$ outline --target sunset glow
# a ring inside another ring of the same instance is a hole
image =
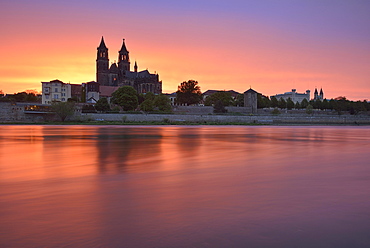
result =
[[[344,96],[352,100],[370,99],[370,14],[370,2],[358,0],[354,1],[273,1],[212,1],[208,0],[188,1],[171,1],[167,0],[151,1],[143,0],[124,2],[116,0],[100,1],[72,1],[68,0],[60,2],[41,0],[31,1],[16,0],[0,2],[1,59],[0,64],[0,89],[6,93],[14,93],[30,89],[41,90],[41,82],[57,79],[67,83],[81,83],[96,80],[95,72],[96,49],[103,35],[109,51],[110,63],[116,61],[123,37],[129,50],[132,66],[136,60],[140,70],[148,69],[152,73],[157,72],[163,82],[163,93],[173,93],[181,82],[191,79],[197,80],[203,92],[209,89],[244,91],[251,87],[265,95],[269,96],[289,91],[294,88],[299,92],[323,88],[327,99]]]

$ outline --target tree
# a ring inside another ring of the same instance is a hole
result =
[[[313,109],[322,109],[322,101],[319,99],[315,99],[317,100],[312,100],[310,101],[310,105],[314,106],[313,107]]]
[[[104,111],[102,112],[108,111],[110,110],[110,106],[108,101],[107,98],[103,97],[104,98],[100,98],[95,105],[95,109],[98,111]]]
[[[244,105],[244,94],[238,94],[234,102],[235,105],[238,106],[243,107]]]
[[[156,97],[154,93],[150,92],[148,92],[144,95],[144,99],[147,100],[152,100],[152,102],[155,98]]]
[[[301,109],[301,106],[299,102],[297,101],[295,104],[294,108],[297,109]]]
[[[158,108],[159,111],[170,112],[172,110],[171,101],[167,96],[161,94],[155,97],[153,102],[154,106]]]
[[[60,117],[61,121],[63,121],[64,122],[66,118],[73,115],[75,106],[74,102],[52,102],[51,106],[52,110],[56,113],[56,115]]]
[[[153,100],[149,99],[147,99],[143,101],[140,105],[140,110],[147,112],[150,112],[154,110],[154,107]]]
[[[266,108],[270,106],[271,105],[270,100],[267,96],[265,96],[260,93],[258,93],[257,96],[257,108]]]
[[[286,108],[286,102],[284,98],[280,98],[278,101],[278,107],[282,109]]]
[[[210,106],[214,105],[218,100],[222,101],[223,105],[226,106],[231,106],[233,103],[233,99],[230,92],[222,91],[218,91],[206,97],[205,102],[204,102],[206,106]]]
[[[289,97],[286,102],[286,106],[288,110],[289,110],[293,109],[295,105],[293,101],[292,101],[290,97]]]
[[[139,93],[141,94],[138,94],[138,102],[139,106],[143,101],[144,103],[145,97],[146,96],[142,93]]]
[[[228,112],[224,105],[223,106],[223,102],[220,100],[219,100],[214,104],[213,108],[214,108],[213,112],[216,113],[226,113]]]
[[[304,108],[308,108],[307,107],[309,104],[308,100],[305,98],[304,98],[301,103],[302,104],[300,104],[302,109]]]
[[[190,105],[199,103],[202,99],[202,94],[198,85],[198,82],[194,80],[188,80],[190,81],[185,81],[179,86],[178,87],[178,91],[175,93],[177,94],[176,99],[176,103]]]
[[[9,97],[11,101],[20,102],[38,102],[39,100],[35,93],[31,92],[30,93],[24,92],[18,92]]]
[[[114,92],[112,93],[112,97],[111,102],[120,106],[121,106],[124,111],[134,110],[137,108],[138,104],[138,98],[136,90],[133,87],[129,86],[122,86]]]
[[[271,107],[275,108],[278,107],[279,103],[278,105],[278,101],[276,97],[274,96],[272,96],[271,99]]]
[[[320,110],[321,108],[321,110],[328,109],[329,109],[329,101],[328,103],[327,99],[324,99],[321,104]]]

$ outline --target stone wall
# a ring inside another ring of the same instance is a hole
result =
[[[243,113],[238,115],[212,115],[213,107],[178,106],[173,114],[98,114],[93,113],[89,114],[85,114],[78,111],[70,120],[75,121],[108,121],[147,122],[174,122],[179,124],[188,122],[199,123],[240,123],[271,124],[328,124],[334,125],[339,124],[358,125],[356,124],[370,125],[370,117],[368,113],[361,115],[339,115],[332,111],[314,111],[314,115],[307,115],[304,110],[300,111],[286,111],[282,110],[282,114],[278,115],[271,115],[271,110],[260,110],[256,116],[248,113],[248,108],[242,107],[228,107],[229,113]],[[55,115],[50,113],[46,114],[29,113],[25,113],[24,108],[27,104],[21,103],[0,102],[0,122],[4,123],[19,122],[39,122],[51,120],[58,120]]]
[[[0,102],[0,120],[3,122],[15,122],[26,121],[27,118],[26,117],[23,110],[23,107],[18,105],[14,103],[6,102]]]
[[[185,115],[169,114],[82,114],[74,117],[75,120],[88,121],[111,121],[134,122],[173,122],[179,124],[189,122],[204,124],[209,123],[232,123],[255,124],[300,124],[331,125],[340,124],[357,125],[361,124],[366,125],[370,124],[370,116],[352,116],[348,115],[342,116],[310,116],[306,115],[286,116],[276,116],[268,115],[270,116],[247,115],[240,116],[224,115],[193,115],[189,114]]]
[[[6,123],[17,122],[21,123],[28,122],[40,122],[44,121],[48,119],[48,117],[54,117],[54,115],[46,114],[30,113],[32,114],[25,113],[25,109],[26,103],[18,103],[4,102],[0,102],[0,122]]]
[[[189,114],[212,114],[214,108],[211,106],[174,106],[174,110],[173,108],[174,113]],[[227,106],[229,107],[225,107],[228,111],[228,113],[243,113],[247,114],[252,113],[252,111],[250,107],[241,107]]]

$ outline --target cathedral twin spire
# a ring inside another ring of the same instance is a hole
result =
[[[134,71],[130,71],[130,65],[129,50],[128,52],[125,42],[125,38],[123,40],[121,48],[118,52],[118,64],[115,60],[109,68],[109,64],[108,49],[104,41],[104,37],[102,37],[99,46],[97,47],[96,74],[96,82],[100,84],[100,86],[119,86],[128,85],[133,86],[138,93],[144,93],[151,92],[155,94],[161,94],[162,90],[162,84],[159,80],[159,74],[152,74],[147,70],[138,72],[138,66],[136,60],[134,66]]]
[[[125,39],[123,39],[123,41],[121,49],[119,52],[118,61],[118,68],[125,71],[130,71],[130,65],[129,52],[126,47],[125,43]],[[98,65],[99,63],[102,65],[98,66],[100,70],[100,71],[105,70],[105,61],[109,61],[108,53],[108,49],[104,41],[104,37],[102,36],[100,44],[98,48],[97,49],[97,61]],[[108,68],[108,64],[107,64],[106,68],[107,70]]]
[[[318,100],[316,99],[323,100],[324,98],[324,94],[322,89],[321,87],[320,92],[319,94],[317,88],[315,88],[314,95],[314,100]]]

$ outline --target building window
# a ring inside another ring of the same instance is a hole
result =
[[[54,99],[58,99],[58,95],[56,94],[54,94]]]
[[[45,98],[48,99],[49,99],[49,95],[45,95]]]
[[[55,92],[58,92],[58,88],[55,88]]]

